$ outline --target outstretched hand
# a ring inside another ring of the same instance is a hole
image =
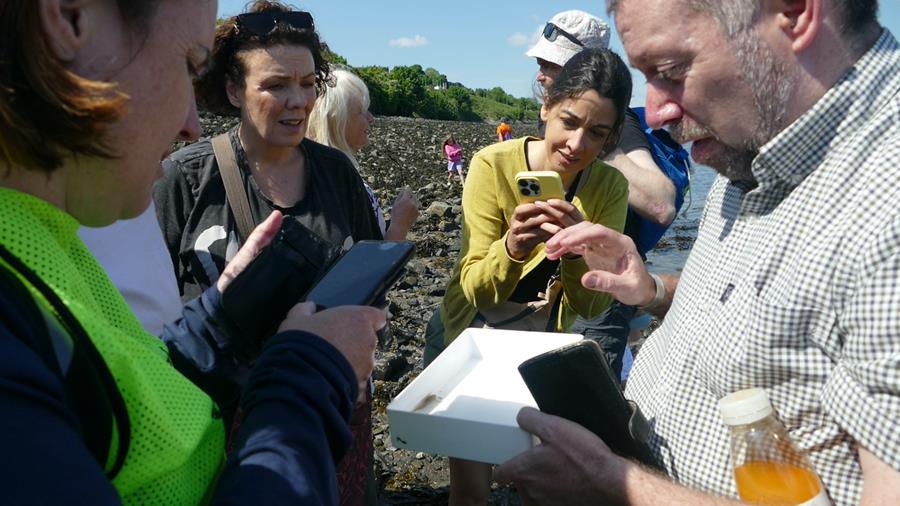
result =
[[[582,278],[582,283],[586,288],[609,293],[616,299],[627,305],[639,306],[648,304],[655,297],[655,283],[649,274],[632,240],[627,236],[601,225],[585,221],[561,230],[546,242],[545,249],[548,259],[555,260],[568,253],[581,255],[590,269]]]
[[[283,215],[278,211],[273,211],[266,219],[256,227],[238,251],[234,258],[229,262],[216,282],[216,286],[219,292],[223,293],[232,280],[236,278],[265,247],[269,245],[280,229],[283,221]]]
[[[633,464],[613,454],[603,441],[585,428],[573,422],[526,407],[519,412],[517,421],[522,429],[538,437],[542,443],[494,468],[494,479],[501,484],[514,483],[524,504],[547,504],[588,505],[609,503],[620,503],[623,499],[625,473]]]
[[[412,190],[407,187],[403,187],[399,192],[391,207],[391,224],[385,239],[392,240],[404,240],[412,226],[416,221],[420,213],[420,202]]]

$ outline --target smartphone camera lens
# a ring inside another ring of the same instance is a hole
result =
[[[529,187],[530,190],[532,195],[539,195],[540,193],[540,188],[539,184],[535,181],[532,181]]]
[[[530,196],[531,194],[531,193],[528,187],[524,187],[520,188],[520,193],[524,196]]]

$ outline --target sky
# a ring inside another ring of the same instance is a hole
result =
[[[533,0],[455,0],[447,2],[426,0],[286,0],[291,4],[312,14],[321,37],[333,51],[346,58],[349,64],[357,67],[375,65],[388,67],[418,64],[424,68],[433,67],[453,82],[459,82],[469,88],[491,88],[499,86],[512,95],[519,97],[532,97],[532,81],[538,68],[534,59],[523,55],[537,39],[541,27],[557,12],[570,9],[584,10],[607,20],[604,0],[569,0],[565,2]],[[900,3],[896,0],[881,0],[880,22],[900,38]],[[219,0],[219,17],[241,13],[248,0]],[[634,82],[633,105],[644,104],[645,78],[633,70]],[[624,50],[613,26],[611,48],[624,57]]]

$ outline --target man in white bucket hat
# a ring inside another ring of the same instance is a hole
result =
[[[585,48],[608,48],[610,41],[610,27],[605,21],[584,11],[576,10],[569,10],[557,14],[546,24],[538,41],[526,54],[526,56],[537,58],[539,65],[543,66],[541,61],[552,64],[555,68],[554,77],[560,68],[573,56]],[[545,89],[550,87],[546,84]]]

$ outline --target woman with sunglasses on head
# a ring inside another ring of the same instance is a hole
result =
[[[185,357],[180,343],[148,335],[77,235],[79,225],[96,227],[140,215],[150,203],[152,183],[161,176],[159,163],[175,139],[192,140],[199,136],[199,121],[193,95],[191,70],[202,67],[212,44],[217,3],[203,0],[43,0],[39,2],[17,0],[0,3],[0,408],[4,421],[0,439],[5,457],[0,465],[0,487],[4,504],[320,504],[337,502],[333,466],[351,440],[347,424],[360,381],[371,373],[376,328],[384,322],[383,313],[371,308],[338,308],[311,315],[310,305],[297,305],[266,344],[246,382],[242,404],[246,416],[232,456],[224,461],[225,430],[215,400],[184,375],[210,373],[202,365],[233,358],[229,349],[210,347],[208,357]],[[279,215],[275,213],[247,242],[261,248],[277,230]]]
[[[511,328],[504,323],[514,319],[499,315],[498,309],[513,315],[523,313],[522,306],[543,297],[557,271],[562,286],[558,305],[549,302],[545,307],[558,307],[558,315],[551,309],[541,325],[566,332],[578,316],[591,317],[604,311],[612,301],[611,296],[583,288],[580,277],[589,270],[581,257],[573,256],[550,262],[545,256],[544,243],[560,230],[586,220],[622,231],[627,207],[627,182],[618,171],[597,159],[616,145],[631,94],[631,78],[627,67],[617,55],[605,49],[585,49],[568,62],[547,95],[540,114],[546,125],[545,138],[526,137],[492,145],[478,152],[471,161],[463,197],[463,228],[460,256],[440,308],[440,321],[445,329],[441,343],[426,336],[425,361],[430,362],[467,327]],[[450,505],[483,505],[487,502],[491,481],[491,465],[450,458],[451,487]],[[552,171],[560,176],[567,198],[519,204],[520,187],[515,176],[521,171]]]
[[[369,143],[369,127],[374,121],[374,117],[369,111],[370,97],[368,88],[362,79],[349,70],[339,68],[331,70],[331,80],[323,96],[318,98],[309,118],[307,137],[324,145],[333,147],[343,152],[359,171],[356,154]],[[379,226],[386,240],[405,240],[419,213],[419,202],[412,190],[407,187],[401,188],[391,208],[390,223],[386,223],[384,215],[374,192],[368,184],[363,180],[373,210],[378,220]]]
[[[235,158],[240,186],[254,223],[259,223],[275,209],[319,238],[320,245],[346,249],[354,241],[383,238],[372,210],[361,204],[369,200],[356,169],[342,152],[306,139],[309,117],[319,95],[323,93],[330,73],[312,17],[307,12],[293,11],[280,2],[256,0],[247,12],[226,20],[218,25],[207,71],[195,82],[198,102],[208,112],[241,118],[239,124],[226,134]],[[169,248],[182,296],[193,296],[214,283],[242,240],[237,209],[232,209],[226,196],[225,167],[220,167],[211,140],[203,140],[177,151],[164,161],[165,175],[155,188],[154,197],[162,231]]]
[[[258,0],[251,4],[247,12],[227,19],[217,27],[208,70],[194,83],[198,101],[203,108],[216,114],[238,116],[241,122],[223,137],[234,156],[234,167],[221,166],[212,140],[204,140],[181,149],[164,161],[165,175],[155,188],[154,197],[161,228],[172,259],[182,297],[191,297],[215,284],[243,240],[240,211],[232,205],[235,187],[225,185],[231,169],[252,223],[259,223],[276,210],[305,234],[299,245],[307,258],[322,258],[324,262],[304,264],[298,283],[312,283],[319,275],[326,260],[360,240],[383,238],[358,171],[344,153],[306,138],[311,112],[330,75],[313,19],[307,12],[295,11],[276,1]],[[374,499],[374,480],[367,476],[371,439],[371,388],[364,388],[354,412],[353,443],[341,464],[338,482],[343,504],[361,504],[368,490],[371,503]]]

